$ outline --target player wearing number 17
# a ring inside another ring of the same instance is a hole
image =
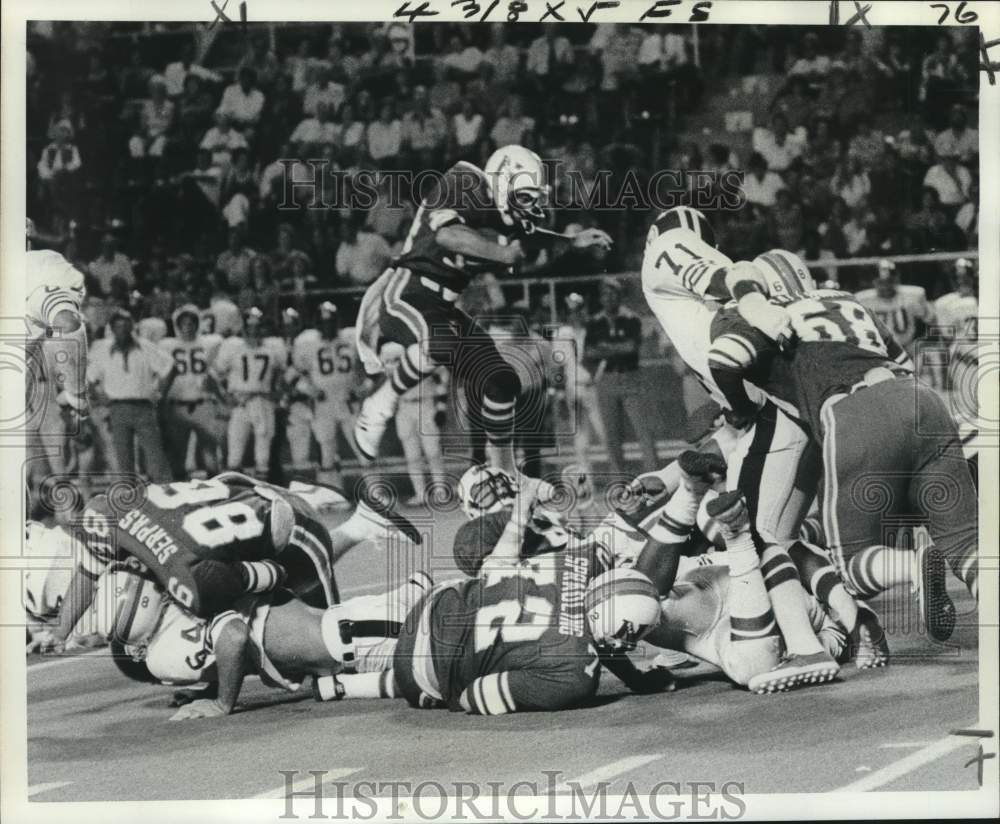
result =
[[[770,297],[770,304],[783,306],[795,337],[795,345],[781,353],[776,343],[745,321],[735,306],[724,308],[712,322],[713,344],[709,357],[713,377],[737,416],[753,417],[757,406],[747,395],[743,381],[755,385],[805,423],[814,442],[822,448],[823,471],[820,507],[828,546],[842,578],[861,595],[904,581],[890,580],[897,566],[877,560],[878,555],[891,550],[881,545],[886,518],[919,517],[925,522],[934,542],[933,560],[940,552],[974,595],[978,593],[976,493],[963,455],[957,427],[938,393],[915,380],[911,371],[902,364],[905,354],[885,327],[849,293],[795,287],[791,282],[782,297]],[[934,638],[947,638],[955,618],[939,575],[920,575],[935,584],[921,596],[925,621]],[[746,278],[741,289],[752,288],[753,278]],[[900,570],[913,582],[914,571]]]

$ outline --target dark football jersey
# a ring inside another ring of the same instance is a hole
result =
[[[307,590],[316,582],[335,603],[336,591],[332,576],[329,535],[313,517],[310,506],[296,496],[230,472],[228,478],[148,485],[144,499],[134,505],[120,506],[103,494],[91,499],[83,515],[83,535],[86,554],[84,566],[93,574],[99,574],[110,562],[132,556],[147,566],[168,593],[199,617],[208,617],[230,607],[235,599],[243,594],[238,562],[272,559],[281,561],[290,548],[299,548],[313,564],[308,575],[298,572]],[[289,544],[279,555],[271,539],[269,522],[272,502],[279,495],[292,503],[297,520]]]
[[[586,622],[584,597],[588,583],[611,566],[610,553],[599,544],[570,535],[564,547],[516,562],[484,561],[476,578],[442,584],[426,596],[409,615],[396,650],[394,662],[397,685],[414,706],[443,705],[458,711],[464,703],[471,713],[494,714],[526,710],[554,710],[577,705],[595,694],[599,665]]]
[[[757,386],[806,423],[817,439],[822,437],[820,418],[823,405],[828,398],[847,391],[864,379],[867,372],[877,366],[901,371],[899,358],[906,357],[888,330],[849,293],[821,290],[799,300],[781,304],[790,314],[797,341],[786,352],[780,352],[772,341],[742,318],[735,305],[726,306],[715,315],[711,328],[712,346],[709,361],[714,377],[726,383],[725,373],[740,373],[745,380]]]
[[[429,183],[397,262],[398,266],[409,269],[418,275],[430,278],[442,286],[460,293],[479,271],[498,268],[496,263],[462,256],[445,249],[436,241],[436,233],[445,226],[460,224],[475,230],[481,230],[488,239],[495,241],[514,232],[514,228],[505,224],[494,202],[486,176],[478,167],[460,160],[442,176]]]

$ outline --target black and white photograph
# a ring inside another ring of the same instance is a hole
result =
[[[191,0],[169,5],[108,2],[13,4],[3,10],[0,322],[2,808],[8,821],[551,820],[996,817],[1000,812],[998,768],[997,403],[1000,366],[1000,7],[986,2],[736,2],[732,0],[442,0],[351,3]]]

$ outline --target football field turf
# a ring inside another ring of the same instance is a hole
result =
[[[976,788],[976,768],[962,766],[977,753],[976,738],[948,736],[951,731],[975,726],[978,715],[978,660],[974,605],[964,588],[955,580],[948,583],[959,613],[959,625],[948,647],[931,644],[918,630],[909,594],[899,591],[873,604],[887,620],[893,657],[888,669],[860,672],[847,664],[836,682],[783,695],[755,696],[735,687],[707,665],[679,671],[678,691],[650,696],[632,696],[606,671],[596,703],[587,708],[557,713],[487,717],[411,709],[401,700],[354,700],[321,704],[313,701],[308,686],[296,695],[269,689],[253,678],[245,683],[239,712],[227,718],[169,723],[171,687],[130,683],[102,651],[60,658],[31,657],[27,671],[29,796],[35,801],[214,799],[282,796],[286,780],[281,771],[292,771],[300,789],[314,786],[308,770],[323,771],[326,782],[491,782],[533,781],[543,793],[553,780],[561,790],[575,780],[585,789],[607,780],[613,794],[631,782],[637,793],[649,793],[658,782],[737,782],[745,793],[820,792],[839,790],[955,790]],[[461,515],[435,519],[433,534],[417,552],[363,544],[336,567],[342,597],[377,592],[401,582],[412,569],[427,568],[438,581],[449,577],[451,539]]]

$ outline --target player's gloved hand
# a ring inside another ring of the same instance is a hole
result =
[[[709,501],[706,505],[706,511],[708,515],[719,523],[727,537],[737,534],[749,527],[749,513],[745,498],[742,493],[737,490],[724,493]]]
[[[755,416],[751,416],[740,413],[727,408],[724,412],[724,419],[727,424],[737,430],[744,431],[750,428],[755,422]]]
[[[779,348],[783,349],[789,346],[794,342],[795,336],[789,313],[783,308],[770,303],[764,295],[758,292],[754,292],[741,298],[738,303],[738,310],[741,316],[749,323],[778,344]]]
[[[581,231],[572,238],[571,245],[573,249],[584,249],[596,246],[604,250],[608,250],[613,246],[613,241],[610,235],[602,230],[597,228],[588,228]]]
[[[626,486],[615,503],[614,510],[630,526],[641,529],[669,500],[670,494],[664,481],[656,473],[648,473],[637,477]]]
[[[169,721],[177,721],[219,717],[228,714],[224,708],[215,700],[209,699],[198,699],[180,708],[175,714],[170,717]]]
[[[63,639],[56,633],[49,629],[45,629],[33,635],[31,640],[26,646],[26,653],[55,654],[61,654],[65,649],[65,639]]]
[[[708,451],[685,450],[678,458],[678,465],[681,471],[682,482],[686,488],[699,497],[704,495],[707,491],[726,477],[726,462],[722,457],[714,452]]]
[[[668,668],[661,667],[655,667],[642,672],[627,685],[636,694],[652,694],[667,691],[676,691],[676,680]]]

